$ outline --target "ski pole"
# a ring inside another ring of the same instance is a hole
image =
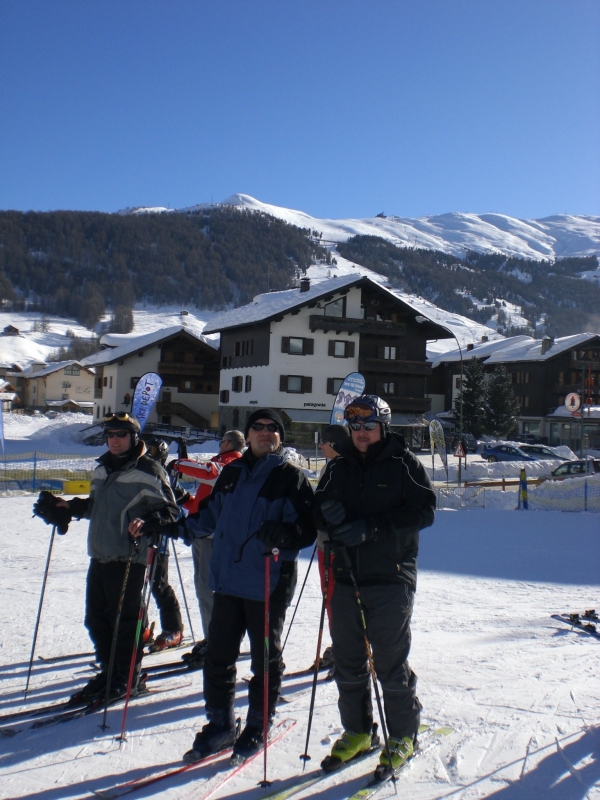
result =
[[[35,626],[29,664],[25,690],[24,691],[24,699],[26,699],[30,680],[38,631],[41,617],[43,601],[51,556],[52,548],[57,526],[53,525],[44,573],[40,598]]]
[[[148,550],[148,556],[141,595],[139,611],[132,652],[125,698],[125,703],[122,720],[121,733],[117,739],[122,742],[126,740],[125,730],[128,708],[136,665],[139,643],[144,619],[146,615],[158,560],[155,556],[155,552],[157,548],[155,537]]]
[[[311,759],[308,753],[308,748],[313,717],[316,694],[324,624],[328,595],[331,562],[330,553],[330,543],[327,539],[324,544],[324,570],[323,595],[318,632],[316,656],[314,664],[314,672],[308,720],[306,740],[304,752],[300,757],[303,761],[303,770],[305,769],[307,761]]]
[[[300,602],[304,589],[306,585],[309,574],[314,558],[315,554],[317,550],[317,546],[315,545],[303,582],[290,623],[288,629],[281,651],[282,655],[286,645]]]
[[[110,693],[110,687],[114,665],[118,633],[124,598],[127,586],[130,569],[134,552],[137,546],[137,542],[131,541],[128,559],[126,565],[122,587],[118,603],[114,626],[107,676],[103,720],[100,727],[104,730],[108,727],[106,723]]]
[[[264,653],[263,676],[263,780],[257,784],[264,788],[271,786],[271,782],[267,780],[267,752],[269,695],[269,667],[270,645],[270,578],[271,556],[277,561],[279,554],[279,548],[273,548],[265,553],[265,592],[264,615]]]
[[[193,644],[196,642],[192,624],[190,612],[185,591],[179,562],[174,539],[171,540],[172,545],[172,549],[179,578],[182,594],[191,635]]]
[[[352,583],[357,601],[365,645],[369,668],[374,690],[384,741],[384,746],[390,766],[392,765],[392,761],[387,728],[377,678],[371,646],[368,636],[366,617],[359,587],[353,570],[351,561],[346,546],[341,548]],[[393,775],[394,786],[396,778]]]

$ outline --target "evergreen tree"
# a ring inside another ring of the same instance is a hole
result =
[[[473,357],[463,364],[463,381],[464,385],[457,397],[455,408],[455,418],[459,418],[462,401],[463,423],[463,431],[470,433],[478,439],[483,432],[486,422],[486,386],[485,375],[482,363],[477,359]]]
[[[487,383],[486,424],[485,433],[504,438],[517,428],[517,424],[520,413],[520,409],[516,401],[509,374],[506,368],[502,365],[489,375]]]

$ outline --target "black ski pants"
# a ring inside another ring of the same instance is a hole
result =
[[[159,611],[161,627],[164,632],[175,632],[183,630],[183,625],[180,606],[174,591],[169,582],[168,574],[169,554],[167,549],[164,553],[159,552],[154,556],[157,560],[152,587],[152,594]]]
[[[405,584],[382,584],[360,587],[360,594],[366,617],[368,638],[371,644],[376,672],[382,687],[385,717],[390,736],[399,738],[416,735],[419,727],[421,705],[416,695],[417,677],[407,662],[411,642],[410,621],[415,593]],[[363,627],[354,588],[336,581],[332,599],[332,624],[331,631],[335,664],[335,678],[339,693],[338,705],[344,730],[360,733],[371,732],[373,720],[370,677]]]
[[[104,669],[108,668],[119,601],[122,590],[127,566],[126,562],[118,561],[103,563],[95,559],[91,559],[87,577],[85,624],[95,648],[97,660]],[[124,681],[128,678],[142,596],[145,572],[145,564],[131,563],[128,576],[117,634],[114,668],[114,674]],[[141,638],[136,657],[138,668],[142,657],[142,643]]]
[[[263,601],[256,601],[216,592],[209,630],[207,654],[204,669],[204,695],[207,713],[216,719],[230,714],[234,704],[236,680],[236,664],[243,638],[247,632],[250,641],[252,678],[249,685],[249,706],[247,723],[260,728],[263,724],[264,640],[264,621],[265,605]],[[296,562],[286,561],[282,566],[278,582],[270,597],[269,617],[270,621],[269,638],[269,687],[268,710],[269,720],[273,717],[281,686],[284,667],[281,650],[281,641],[286,611],[293,597],[297,575]]]

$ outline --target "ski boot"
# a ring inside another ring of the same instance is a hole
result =
[[[179,646],[183,638],[183,632],[179,631],[169,632],[163,631],[155,640],[153,644],[149,647],[149,652],[152,653]]]
[[[239,764],[246,760],[260,751],[264,748],[264,733],[263,728],[247,723],[239,736],[236,740],[233,749],[231,761]]]
[[[375,778],[382,780],[389,777],[390,773],[398,769],[402,766],[414,755],[415,749],[415,741],[413,737],[407,736],[402,738],[390,737],[388,739],[389,751],[391,758],[391,764],[388,756],[388,752],[385,747],[381,754],[378,765],[375,772]]]
[[[150,625],[150,626],[145,628],[142,634],[142,642],[143,646],[151,646],[154,642],[154,630],[156,624],[154,620]]]
[[[208,713],[209,721],[196,735],[192,748],[184,754],[183,759],[184,763],[193,763],[201,760],[212,754],[232,746],[239,734],[239,719],[234,722],[232,713],[228,710]]]
[[[83,687],[72,695],[69,700],[69,705],[75,705],[88,703],[94,700],[105,692],[107,681],[107,675],[105,671],[102,671],[97,674]]]
[[[197,643],[196,643],[191,652],[183,654],[181,658],[187,665],[190,670],[203,669],[206,658],[207,650],[207,640],[203,640]]]
[[[379,738],[377,734],[377,726],[374,724],[372,733],[354,733],[350,731],[344,731],[343,736],[334,743],[331,753],[321,763],[321,768],[326,772],[333,772],[340,768],[349,761],[363,754],[371,751],[379,746]]]

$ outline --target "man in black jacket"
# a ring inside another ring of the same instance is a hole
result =
[[[396,768],[412,755],[419,725],[421,705],[416,695],[416,677],[407,662],[410,646],[410,624],[416,581],[419,531],[431,525],[434,519],[435,495],[425,469],[409,450],[403,437],[390,432],[391,412],[386,402],[375,395],[362,395],[346,408],[345,416],[352,437],[338,446],[340,455],[328,465],[315,493],[317,526],[328,533],[335,555],[334,563],[335,587],[332,600],[332,635],[340,711],[344,734],[335,744],[324,766],[333,770],[370,746],[373,720],[369,668],[359,601],[365,612],[367,636],[372,648],[375,669],[381,682],[390,747],[383,752],[380,761],[382,768]]]

